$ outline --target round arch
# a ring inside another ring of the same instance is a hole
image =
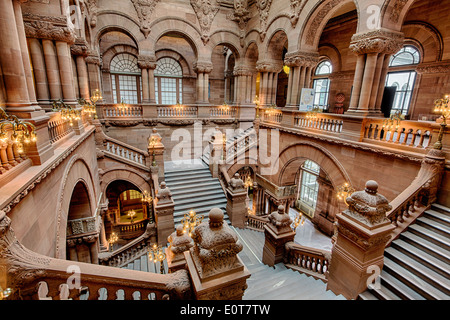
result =
[[[381,12],[381,27],[384,28],[396,31],[400,31],[402,27],[405,17],[410,8],[416,0],[385,0],[382,7]]]
[[[162,58],[167,57],[171,58],[177,61],[181,66],[183,71],[183,75],[192,76],[194,76],[195,73],[194,73],[192,65],[190,65],[186,59],[179,53],[171,49],[161,49],[155,52],[156,60],[158,60]]]
[[[102,58],[103,64],[103,68],[107,70],[111,69],[110,68],[110,64],[114,57],[119,54],[123,53],[127,53],[132,55],[136,57],[138,57],[139,53],[137,49],[131,46],[127,45],[115,45],[113,46],[108,48],[103,54]]]
[[[95,37],[94,35],[93,39],[93,43],[98,44],[102,36],[107,33],[113,31],[121,32],[125,34],[131,38],[137,48],[139,48],[139,44],[145,39],[139,28],[139,24],[130,17],[122,15],[115,13],[109,13],[109,15],[99,14]]]
[[[207,45],[210,49],[212,55],[214,48],[220,45],[226,46],[228,48],[232,51],[238,61],[243,55],[240,49],[240,43],[239,45],[240,40],[238,35],[233,32],[225,30],[218,30],[213,33],[210,37],[209,41]]]

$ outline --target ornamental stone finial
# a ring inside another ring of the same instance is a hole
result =
[[[269,221],[270,221],[271,225],[275,227],[277,231],[277,233],[289,232],[293,231],[292,230],[290,226],[292,222],[292,220],[289,215],[285,212],[285,208],[283,205],[279,205],[278,210],[271,213],[268,217]]]
[[[378,194],[378,182],[371,180],[366,182],[365,191],[358,191],[354,193],[346,199],[349,206],[349,208],[343,212],[366,225],[372,227],[391,221],[386,216],[387,212],[392,209],[392,207],[383,195]]]
[[[238,173],[237,173],[230,179],[229,186],[230,190],[234,192],[239,191],[245,190],[244,182],[243,181],[240,177]]]

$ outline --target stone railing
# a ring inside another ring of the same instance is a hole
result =
[[[249,213],[246,217],[246,228],[257,231],[264,232],[264,227],[269,221],[267,217],[267,215],[261,216],[254,215]]]
[[[262,120],[265,121],[275,123],[281,123],[283,118],[283,111],[282,111],[278,109],[270,108],[260,108],[260,114],[262,114]]]
[[[103,105],[103,114],[104,118],[141,118],[143,114],[142,110],[142,106],[138,105],[129,105],[125,106],[117,105]]]
[[[305,247],[293,242],[287,242],[285,246],[284,262],[285,266],[292,269],[311,276],[317,279],[327,282],[327,272],[329,268],[329,263],[331,255],[331,252],[314,248]]]
[[[157,109],[157,117],[160,118],[197,118],[198,114],[198,109],[197,107],[185,106],[158,106]]]
[[[0,175],[11,172],[18,164],[24,161],[27,157],[25,152],[19,152],[19,147],[17,143],[12,141],[4,142],[0,140]]]
[[[118,224],[114,226],[114,228],[120,239],[131,239],[136,237],[140,235],[145,231],[147,220],[141,220],[143,221],[139,221],[129,224],[131,223],[123,224]]]
[[[142,300],[154,299],[158,300],[165,299],[191,299],[191,286],[187,270],[181,270],[171,274],[164,275],[77,262],[52,258],[38,254],[24,247],[16,238],[14,232],[11,228],[11,221],[4,211],[0,211],[0,265],[8,271],[6,275],[6,286],[12,289],[12,294],[8,299],[16,300],[20,299],[29,300],[33,299],[40,300],[59,300],[72,299],[77,300],[81,298],[91,300],[103,299],[108,300],[115,300],[119,298],[132,300],[138,298]],[[74,277],[79,277],[79,283],[74,285]]]
[[[295,116],[294,121],[294,126],[297,127],[302,128],[315,129],[323,131],[334,132],[338,132],[336,133],[342,132],[343,120],[338,118],[330,117],[326,117],[326,118],[321,115],[313,118],[308,118],[305,113],[301,114]]]
[[[70,220],[68,221],[67,232],[67,237],[76,236],[89,233],[98,232],[100,228],[101,220],[101,218],[98,214],[97,216],[78,219]]]
[[[389,125],[385,125],[384,120],[380,119],[374,119],[367,122],[364,129],[364,139],[392,143],[396,145],[404,146],[423,149],[427,148],[430,144],[432,139],[432,132],[433,130],[431,122],[407,121],[402,121],[398,124]]]
[[[53,112],[48,114],[50,117],[50,119],[48,123],[48,129],[50,141],[53,144],[65,137],[69,135],[70,133],[74,132],[73,129],[68,120],[63,120],[59,112]]]
[[[104,152],[108,154],[124,160],[129,161],[135,164],[142,166],[146,166],[146,162],[148,157],[148,153],[139,149],[133,147],[115,139],[108,137],[104,143]]]
[[[257,138],[256,131],[251,127],[244,132],[245,134],[237,139],[233,139],[232,141],[227,142],[226,147],[226,163],[233,163],[236,158],[247,151],[250,148],[257,145],[258,140]]]
[[[213,118],[234,118],[237,116],[238,108],[236,107],[224,107],[220,106],[218,107],[210,107],[210,117]]]

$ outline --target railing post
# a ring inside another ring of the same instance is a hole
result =
[[[194,241],[194,246],[184,253],[187,264],[187,268],[191,279],[196,300],[241,300],[245,290],[247,288],[246,279],[250,277],[249,272],[237,254],[244,249],[236,233],[223,221],[224,215],[222,210],[215,208],[209,212],[209,221],[204,221],[194,229],[192,237]]]
[[[377,285],[372,283],[382,271],[385,247],[391,236],[391,232],[396,228],[385,215],[392,207],[384,196],[377,194],[378,184],[374,181],[367,181],[365,191],[354,192],[347,200],[349,208],[337,217],[337,238],[332,250],[327,289],[332,291],[336,294],[341,294],[348,299],[355,299],[371,285]]]
[[[170,189],[167,187],[165,182],[163,180],[160,185],[154,204],[156,213],[155,221],[157,228],[157,233],[158,245],[166,246],[167,240],[175,228],[173,215],[175,203],[174,203]]]
[[[269,222],[264,226],[265,240],[263,251],[262,263],[273,266],[283,261],[285,247],[285,243],[293,241],[295,233],[290,227],[292,220],[286,212],[285,214],[285,207],[281,205],[278,207],[278,211],[273,212],[268,216]]]
[[[165,147],[162,141],[162,136],[158,133],[156,128],[153,128],[152,133],[148,139],[148,152],[149,156],[148,160],[146,164],[147,166],[158,167],[158,173],[160,181],[164,179],[164,155]]]
[[[194,244],[192,239],[188,233],[184,233],[182,224],[179,224],[174,232],[168,237],[168,242],[171,244],[166,249],[166,254],[168,266],[168,272],[172,273],[178,270],[185,268],[186,260],[184,254],[184,252],[189,250]]]
[[[226,210],[231,222],[231,225],[234,227],[243,229],[245,226],[246,217],[248,210],[246,203],[247,193],[247,189],[245,188],[243,180],[239,178],[239,174],[237,172],[234,177],[230,179],[229,185],[226,189],[227,203]]]

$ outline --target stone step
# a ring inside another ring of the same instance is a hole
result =
[[[191,204],[190,203],[179,205],[175,204],[175,211],[174,215],[175,217],[176,213],[180,213],[184,212],[186,213],[192,210],[193,210],[198,213],[200,212],[204,212],[206,208],[212,208],[216,207],[220,208],[226,206],[227,201],[225,200],[227,199],[223,199],[215,198],[217,199],[212,199],[205,201],[200,202]]]
[[[166,182],[167,186],[172,190],[172,189],[180,186],[184,186],[189,185],[192,189],[192,187],[196,187],[197,185],[201,185],[204,183],[213,182],[221,184],[220,183],[218,179],[217,179],[205,176],[201,178],[192,180],[184,179],[181,178],[177,180],[172,181],[169,183]]]
[[[176,198],[172,197],[175,203],[175,206],[177,209],[185,206],[196,207],[196,205],[200,203],[200,204],[205,203],[209,201],[213,201],[224,202],[224,193],[212,192],[213,193],[193,194],[192,194],[190,198],[186,197],[179,199],[181,198]],[[226,200],[225,198],[225,202],[226,204]]]
[[[423,217],[419,217],[416,221],[416,225],[417,224],[433,231],[445,237],[450,239],[450,227],[444,225],[424,216],[421,216]]]
[[[412,289],[404,283],[399,280],[389,273],[382,270],[380,277],[382,286],[388,289],[403,300],[425,300],[425,298]]]
[[[429,209],[425,211],[423,216],[442,224],[446,226],[446,227],[450,227],[450,214],[440,212],[432,209]]]
[[[401,233],[399,239],[409,243],[415,247],[419,248],[424,251],[433,256],[439,259],[448,265],[450,264],[450,252],[441,246],[435,244],[435,243],[431,242],[426,239],[408,231]]]
[[[384,270],[401,281],[419,294],[427,299],[432,300],[448,300],[450,297],[442,292],[438,290],[427,282],[400,265],[396,263],[389,258],[385,256],[384,263]]]
[[[194,174],[187,173],[183,175],[177,176],[166,176],[165,179],[166,184],[169,185],[170,183],[182,181],[186,181],[193,184],[197,182],[198,180],[206,178],[211,179],[212,177],[209,171],[207,172],[202,172]]]
[[[442,235],[435,232],[418,224],[414,224],[409,226],[407,230],[414,234],[427,240],[445,249],[446,250],[450,251],[450,245],[447,237],[443,236]]]
[[[170,178],[174,177],[183,176],[191,174],[205,173],[206,172],[210,173],[209,168],[207,167],[201,167],[203,168],[199,168],[184,170],[180,170],[166,171],[164,175],[165,175],[165,178]]]
[[[437,203],[433,203],[431,206],[431,208],[442,213],[449,214],[450,214],[450,208],[447,207],[439,204]]]
[[[201,185],[194,186],[189,184],[182,185],[178,185],[174,187],[168,186],[170,189],[172,193],[172,195],[175,195],[186,194],[187,191],[191,192],[201,192],[207,190],[216,190],[220,189],[223,190],[219,182],[217,181],[212,180],[207,182],[206,182]]]

